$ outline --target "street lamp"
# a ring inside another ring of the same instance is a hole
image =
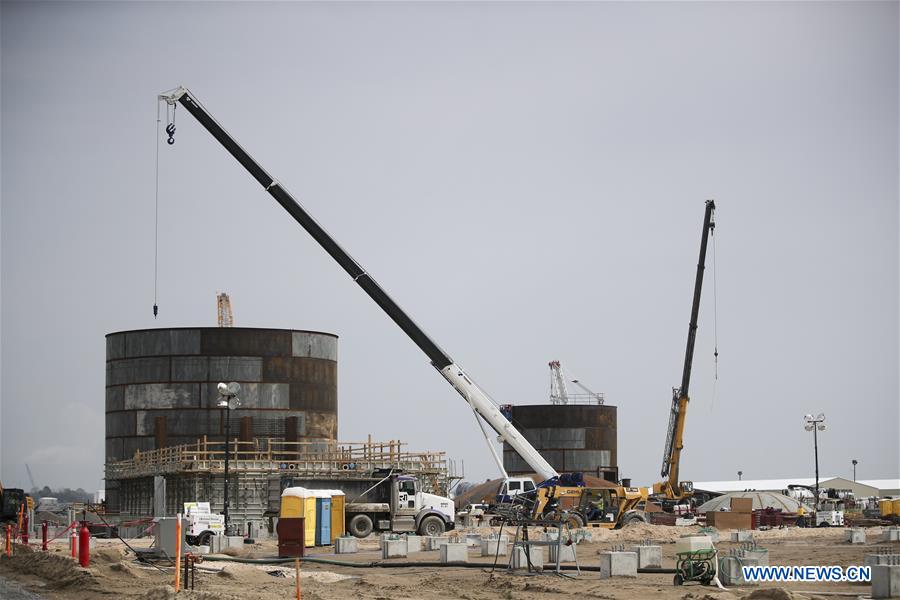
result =
[[[853,473],[853,480],[855,483],[856,479],[856,467],[858,463],[858,459],[852,459]]]
[[[240,400],[236,397],[240,392],[240,386],[237,382],[226,383],[219,383],[217,388],[220,399],[217,406],[224,409],[226,417],[225,422],[225,453],[224,476],[224,489],[223,512],[225,524],[225,535],[231,535],[229,512],[229,464],[230,452],[229,448],[230,426],[230,417],[231,411],[240,406]]]
[[[826,431],[826,426],[824,422],[826,418],[823,413],[819,413],[815,418],[810,414],[804,415],[804,426],[805,430],[814,432],[815,471],[815,489],[814,508],[818,511],[819,493],[819,477],[818,460],[817,437],[817,431]]]
[[[739,470],[737,473],[740,482],[742,479],[743,471]]]

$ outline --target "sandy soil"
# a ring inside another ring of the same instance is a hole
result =
[[[482,565],[478,568],[447,567],[361,568],[305,563],[301,569],[302,594],[308,600],[340,600],[347,598],[372,600],[415,599],[531,599],[551,594],[563,597],[634,600],[649,598],[689,600],[796,600],[869,595],[870,585],[840,583],[790,584],[722,590],[698,586],[674,587],[671,574],[641,574],[636,578],[601,579],[597,572],[584,572],[576,577],[561,577],[549,572],[538,574],[508,573],[503,557],[495,570],[491,558],[481,558],[474,550],[469,553],[469,562]],[[46,554],[18,546],[13,558],[0,557],[0,575],[48,599],[131,598],[158,600],[174,598],[173,570],[161,563],[158,568],[139,563],[119,540],[97,540],[89,569],[81,569],[69,556],[65,542],[54,543]],[[195,591],[177,594],[186,599],[263,600],[294,597],[295,573],[291,565],[257,565],[205,561],[197,575]],[[844,529],[795,529],[754,532],[760,545],[769,548],[771,565],[862,565],[864,554],[882,542],[854,546],[844,542]],[[618,531],[594,531],[594,541],[577,546],[581,565],[598,565],[597,554],[619,544],[628,544],[649,539],[662,545],[664,567],[674,567],[674,541],[682,535],[696,532],[696,528],[637,525]],[[311,556],[357,562],[381,561],[375,537],[360,541],[360,554],[333,556],[331,548],[312,549]],[[248,557],[266,557],[278,554],[274,540],[243,547],[238,554]],[[409,557],[408,562],[438,561],[438,552],[422,552]],[[723,541],[717,545],[721,553],[728,553],[735,545]],[[880,528],[868,529],[869,540],[880,540]],[[900,553],[900,544],[893,545]]]

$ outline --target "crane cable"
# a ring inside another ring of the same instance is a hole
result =
[[[158,314],[158,246],[159,184],[159,145],[161,121],[160,116],[160,100],[157,104],[156,150],[155,171],[155,218],[154,241],[154,294],[153,315],[156,320]]]
[[[716,242],[715,229],[711,230],[713,246],[713,287],[714,309],[714,378],[712,400],[710,407],[710,411],[712,411],[718,395],[718,348],[717,327],[718,323],[717,310],[717,277],[716,254]]]

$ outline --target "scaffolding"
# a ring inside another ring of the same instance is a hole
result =
[[[298,477],[330,479],[371,479],[373,471],[391,469],[415,476],[437,493],[446,492],[461,475],[457,475],[454,463],[448,460],[444,452],[411,452],[404,450],[405,443],[400,441],[347,443],[312,441],[288,441],[278,438],[254,438],[251,442],[237,439],[229,441],[230,461],[229,469],[236,472],[261,473],[281,472]],[[211,441],[205,436],[194,443],[135,453],[133,458],[106,464],[106,480],[120,480],[171,474],[224,473],[225,443],[221,441]]]

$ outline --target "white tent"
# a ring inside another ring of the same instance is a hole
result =
[[[768,508],[781,509],[786,512],[798,512],[800,505],[798,501],[794,499],[779,493],[762,491],[747,491],[745,492],[732,492],[712,499],[700,506],[697,510],[698,513],[702,513],[724,510],[730,510],[731,498],[752,498],[753,504],[753,510],[758,510]]]

